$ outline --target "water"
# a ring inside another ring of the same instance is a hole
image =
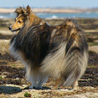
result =
[[[37,15],[41,18],[47,18],[51,19],[62,18],[98,18],[98,13],[36,13],[36,15]],[[15,16],[15,13],[8,13],[6,14],[0,14],[0,18],[15,18],[16,14]]]
[[[42,18],[98,18],[98,13],[38,13],[37,15]]]

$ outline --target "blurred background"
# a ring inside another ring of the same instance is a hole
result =
[[[32,8],[33,12],[34,12],[41,18],[48,22],[48,24],[56,26],[54,25],[56,25],[60,24],[66,20],[66,18],[72,18],[77,21],[77,22],[83,30],[85,33],[89,47],[89,60],[87,69],[85,73],[82,78],[81,80],[80,78],[79,85],[80,87],[78,91],[66,93],[61,91],[59,92],[51,92],[45,93],[44,90],[41,91],[40,96],[42,96],[42,97],[33,97],[36,98],[41,98],[44,96],[44,98],[61,98],[66,95],[81,94],[87,92],[88,92],[88,94],[89,95],[84,98],[97,98],[94,94],[95,93],[97,92],[97,94],[95,95],[98,95],[98,4],[98,0],[0,0],[0,86],[0,97],[5,98],[11,98],[15,95],[13,98],[25,98],[23,97],[25,90],[21,92],[21,88],[26,87],[30,85],[30,83],[26,81],[25,76],[24,66],[18,61],[13,58],[10,54],[8,49],[9,47],[9,43],[12,38],[14,34],[8,28],[15,20],[16,15],[15,14],[14,12],[16,8],[22,6],[22,7],[26,7],[28,5]],[[48,81],[44,86],[52,88],[54,87],[55,81],[52,79],[50,77]],[[60,85],[59,89],[64,88],[66,88],[62,85]],[[17,93],[20,92],[20,95],[16,95],[13,93]],[[33,93],[31,91],[31,94],[34,94],[37,96],[36,94],[33,90]],[[9,93],[14,95],[9,96],[5,94],[10,94]],[[14,88],[10,86],[8,86],[13,84],[14,86]],[[90,94],[89,92],[93,92],[93,94],[92,94]],[[2,86],[2,85],[8,85],[3,87]],[[79,98],[83,98],[85,97],[77,97]],[[18,87],[18,88],[15,87],[19,86]]]
[[[0,18],[14,18],[15,16],[15,14],[13,13],[15,9],[16,8],[20,6],[24,6],[24,7],[28,5],[30,5],[31,8],[32,6],[34,13],[35,11],[37,15],[42,18],[66,18],[64,17],[73,18],[97,18],[98,16],[98,0],[47,0],[49,1],[43,0],[27,0],[29,1],[25,0],[2,0],[2,2],[0,2]]]

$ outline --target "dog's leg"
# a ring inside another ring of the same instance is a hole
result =
[[[44,75],[40,74],[39,77],[38,88],[42,88],[43,83],[46,83],[48,79],[48,75]]]
[[[37,84],[36,79],[33,75],[33,78],[30,79],[31,85],[29,88],[31,89],[36,88],[37,88]]]
[[[78,88],[78,81],[79,80],[75,81],[72,87],[73,90],[77,90]]]
[[[32,81],[29,81],[33,84],[28,88],[38,88],[38,89],[42,88],[43,83],[45,83],[48,79],[48,75],[44,75],[40,73],[37,73],[32,75],[33,78],[29,79]]]
[[[31,86],[28,88],[33,89],[36,83],[35,77],[36,77],[34,73],[33,72],[32,68],[26,65],[26,76],[27,80],[31,82]]]
[[[30,75],[30,79],[31,85],[29,88],[31,89],[39,87],[38,86],[38,74],[37,73],[33,73],[33,71]]]
[[[61,77],[57,79],[56,78],[56,82],[55,85],[53,89],[58,89],[59,83],[60,85]]]

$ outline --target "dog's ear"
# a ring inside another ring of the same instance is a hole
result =
[[[20,13],[21,14],[27,15],[26,9],[21,7],[20,7],[16,9],[15,12],[17,15],[17,17]]]
[[[20,7],[16,9],[15,12],[16,13],[18,14],[22,13],[22,7]]]
[[[30,14],[31,10],[30,6],[28,5],[26,9],[27,9],[28,16]]]

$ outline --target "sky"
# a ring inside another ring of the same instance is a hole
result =
[[[3,7],[15,7],[24,6],[24,7],[28,5],[31,5],[29,6],[37,8],[40,7],[58,7],[73,8],[96,8],[97,7],[98,9],[98,0],[0,0],[0,8]]]

